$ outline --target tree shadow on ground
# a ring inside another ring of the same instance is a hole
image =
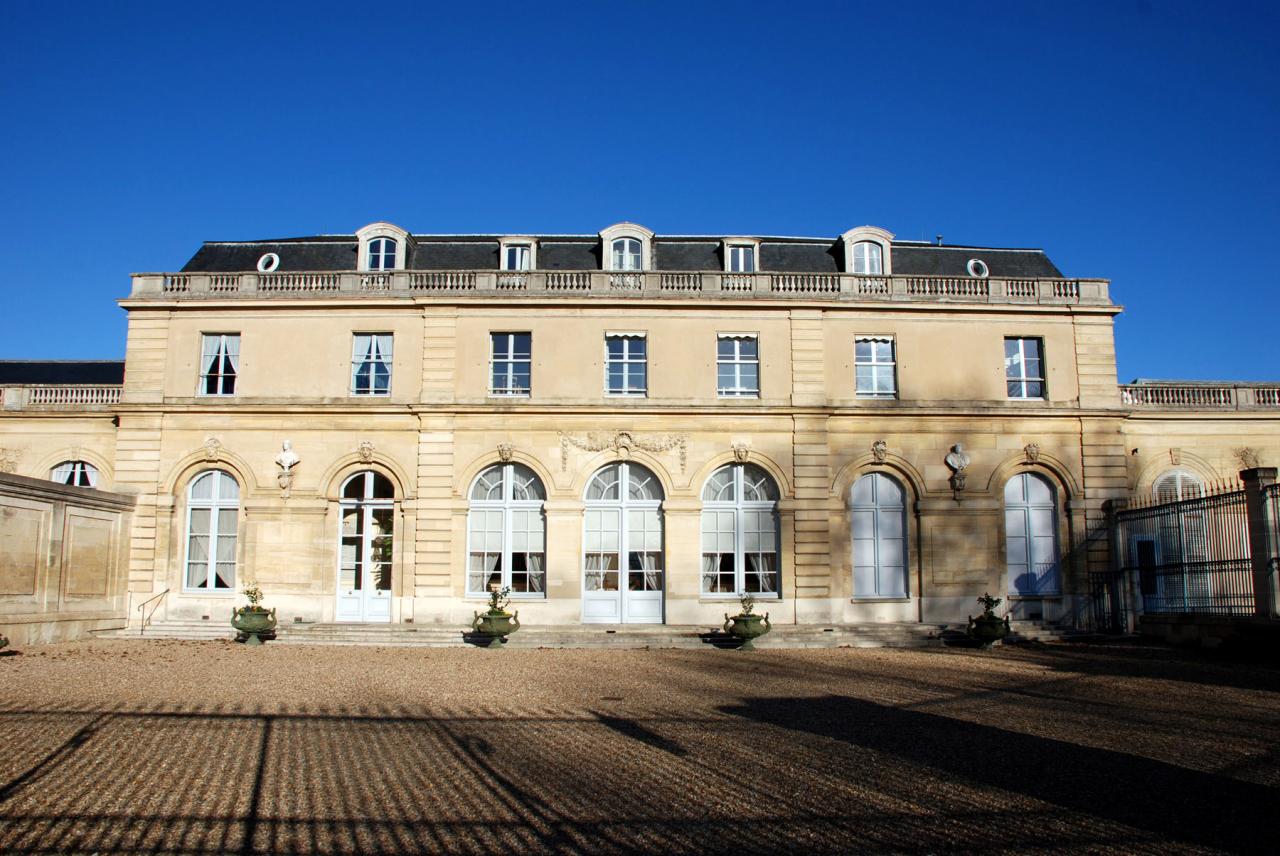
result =
[[[931,714],[891,707],[853,698],[830,696],[819,698],[757,698],[721,711],[758,723],[814,734],[889,755],[954,778],[1023,795],[1056,806],[1194,844],[1240,852],[1272,853],[1275,848],[1274,821],[1280,790],[1115,751],[1084,746]],[[993,843],[1000,844],[1000,830],[992,830]]]

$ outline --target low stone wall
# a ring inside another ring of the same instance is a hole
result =
[[[1138,631],[1142,636],[1156,639],[1172,645],[1213,649],[1249,650],[1258,654],[1280,654],[1280,621],[1267,618],[1180,614],[1140,615],[1138,622]]]
[[[0,474],[0,631],[16,645],[72,640],[95,630],[125,627],[127,619],[127,554],[134,499],[124,495],[8,474]]]

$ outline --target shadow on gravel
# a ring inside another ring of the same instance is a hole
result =
[[[1123,753],[1084,746],[847,697],[831,696],[820,698],[754,699],[740,706],[721,708],[726,713],[771,726],[815,734],[888,754],[957,779],[1021,794],[1044,802],[1186,842],[1239,852],[1275,853],[1273,821],[1280,798],[1280,790]]]
[[[1262,662],[1241,660],[1225,655],[1172,648],[1161,644],[1132,641],[1093,644],[1057,644],[1023,649],[1027,657],[1056,670],[1090,675],[1124,677],[1138,677],[1147,679],[1280,692],[1280,662]]]

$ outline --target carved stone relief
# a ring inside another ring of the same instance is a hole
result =
[[[23,456],[23,450],[14,448],[0,448],[0,473],[16,473],[18,460]]]
[[[1233,453],[1235,459],[1241,469],[1253,469],[1260,467],[1259,458],[1259,450],[1252,447],[1242,447],[1234,450]]]
[[[211,462],[217,460],[222,446],[221,441],[216,437],[211,435],[207,437],[204,443],[205,460]]]
[[[1033,442],[1027,444],[1023,449],[1027,463],[1036,463],[1040,460],[1041,449],[1039,444]]]
[[[584,435],[576,435],[559,432],[561,452],[561,470],[567,472],[570,449],[575,448],[589,452],[612,450],[623,460],[629,459],[634,448],[655,454],[660,454],[674,449],[678,451],[680,469],[682,473],[687,469],[687,436],[682,434],[652,435],[637,435],[627,431],[610,432],[589,432]]]
[[[497,443],[497,450],[500,461],[507,462],[511,461],[514,453],[514,448],[513,444],[507,443]]]
[[[737,441],[732,444],[732,448],[735,461],[739,463],[746,463],[750,455],[750,444],[743,441]]]
[[[275,462],[279,468],[277,475],[277,481],[280,488],[282,497],[287,499],[290,495],[292,485],[294,478],[293,468],[302,460],[291,448],[291,441],[285,440],[282,445],[282,452],[275,458]]]
[[[360,460],[364,463],[372,463],[374,458],[375,444],[369,440],[362,440],[359,444],[357,449]]]
[[[884,464],[887,460],[888,453],[886,440],[878,439],[871,444],[870,451],[875,462],[879,464]]]

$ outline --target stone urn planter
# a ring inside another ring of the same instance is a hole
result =
[[[990,648],[993,644],[1007,636],[1010,632],[1009,620],[1007,615],[1003,618],[995,615],[994,610],[1002,602],[1001,598],[990,596],[988,592],[976,600],[983,605],[983,611],[977,618],[970,616],[967,631],[969,637],[976,642],[984,649]]]
[[[742,612],[734,616],[725,615],[724,631],[736,639],[742,641],[737,650],[754,650],[753,640],[767,633],[771,630],[768,612],[761,616],[753,612],[755,600],[752,595],[745,593],[740,596]]]
[[[487,641],[487,647],[496,649],[502,645],[508,635],[520,629],[520,623],[518,619],[518,610],[512,613],[506,611],[505,607],[509,601],[510,588],[499,588],[495,586],[491,588],[489,607],[484,613],[475,612],[472,624],[473,632]]]
[[[243,592],[250,602],[248,606],[233,609],[231,623],[234,629],[244,636],[244,644],[254,646],[263,644],[261,636],[273,636],[277,623],[275,608],[269,610],[259,605],[263,597],[260,587],[250,582]]]
[[[9,645],[9,641],[7,637],[0,633],[0,650],[2,650]]]

